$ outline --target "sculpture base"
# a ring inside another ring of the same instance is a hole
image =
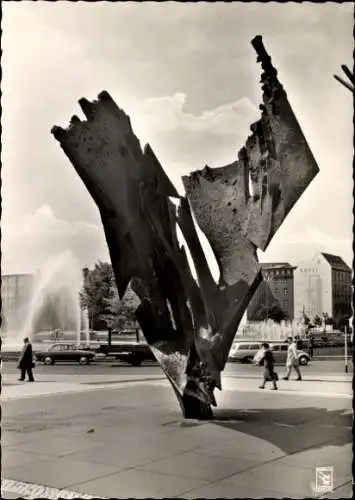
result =
[[[213,419],[213,412],[211,406],[195,398],[185,394],[182,399],[181,404],[184,418],[188,419],[205,420],[209,420]]]

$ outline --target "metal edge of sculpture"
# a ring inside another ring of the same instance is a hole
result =
[[[83,121],[74,115],[67,129],[53,127],[52,132],[95,201],[100,212],[119,294],[122,299],[129,282],[141,301],[136,314],[145,337],[174,390],[185,418],[208,419],[213,417],[212,406],[216,406],[214,388],[222,389],[221,377],[237,328],[252,296],[262,279],[256,251],[258,247],[264,251],[286,216],[319,170],[277,75],[259,34],[251,41],[262,67],[261,83],[263,92],[260,119],[251,126],[251,133],[234,163],[218,168],[207,167],[182,178],[187,196],[179,196],[149,145],[142,150],[132,129],[129,117],[118,107],[106,91],[100,93],[97,101],[90,102],[84,98],[78,101],[87,119]],[[196,231],[192,213],[211,246],[220,269],[220,278],[217,284],[213,278]],[[178,242],[177,224],[181,229],[195,266],[197,281],[193,278],[184,246]]]

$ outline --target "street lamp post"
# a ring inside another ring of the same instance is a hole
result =
[[[269,317],[269,284],[270,278],[269,274],[266,274],[265,281],[267,282],[266,289],[266,322],[268,321]]]
[[[348,373],[348,361],[347,344],[347,328],[345,325],[344,332],[344,352],[345,369],[345,373]]]

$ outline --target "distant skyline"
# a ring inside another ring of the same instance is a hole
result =
[[[261,101],[260,68],[250,41],[257,34],[261,34],[296,115],[321,170],[289,215],[265,252],[258,252],[261,262],[289,262],[294,265],[320,251],[337,254],[352,266],[352,217],[353,105],[351,93],[332,78],[334,73],[340,74],[340,64],[350,65],[353,57],[353,4],[269,3],[176,3],[4,2],[3,6],[2,63],[2,274],[32,273],[54,254],[67,250],[73,251],[82,266],[91,266],[99,259],[108,261],[109,257],[98,211],[82,182],[50,133],[53,125],[67,126],[72,115],[80,113],[77,101],[84,96],[92,101],[105,88],[131,118],[133,128],[143,147],[148,141],[170,178],[182,194],[181,176],[205,166],[221,166],[234,160],[249,133],[249,125],[259,117],[258,105]]]

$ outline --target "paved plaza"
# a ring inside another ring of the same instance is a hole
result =
[[[332,467],[333,490],[322,498],[350,498],[352,486],[352,409],[351,377],[319,375],[308,382],[280,381],[279,391],[259,390],[257,377],[224,376],[224,391],[217,393],[218,406],[213,422],[184,421],[171,388],[161,375],[150,376],[143,380],[137,375],[62,376],[47,375],[34,384],[16,382],[16,374],[5,374],[2,397],[2,498],[112,498],[301,498],[322,497],[316,467]]]

